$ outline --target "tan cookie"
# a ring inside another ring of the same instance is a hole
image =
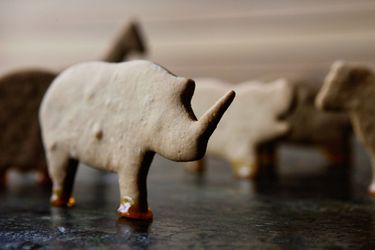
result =
[[[38,117],[38,112],[41,101],[46,90],[57,74],[52,72],[40,70],[24,71],[20,71],[6,75],[0,78],[0,126],[2,132],[0,138],[0,174],[5,186],[5,180],[6,172],[9,168],[14,167],[21,171],[37,170],[46,175],[46,165],[43,147],[41,141]]]
[[[313,146],[318,147],[322,150],[329,161],[330,166],[351,166],[351,126],[349,118],[344,112],[333,113],[317,109],[314,104],[319,88],[308,83],[302,82],[293,82],[292,84],[295,89],[296,96],[294,108],[285,118],[290,125],[290,132],[278,142],[271,142],[262,146],[261,154],[266,154],[268,149],[271,154],[275,154],[278,143],[285,143],[294,144],[300,146]],[[276,156],[268,154],[267,159],[275,159]],[[273,165],[276,163],[268,161],[265,165],[269,164]]]
[[[316,99],[316,104],[318,108],[333,111],[344,111],[349,115],[356,135],[359,140],[366,148],[372,160],[373,175],[372,182],[369,188],[370,193],[375,194],[375,119],[373,118],[375,113],[375,107],[373,97],[375,97],[375,77],[371,69],[364,66],[347,64],[339,61],[333,64],[330,71],[326,77],[324,84],[319,93]]]
[[[197,79],[197,84],[196,93],[193,98],[192,105],[194,110],[200,115],[219,97],[231,89],[235,90],[237,95],[235,100],[228,111],[223,118],[208,144],[207,154],[215,155],[227,160],[231,163],[234,175],[241,178],[254,178],[258,171],[257,153],[257,147],[264,142],[277,138],[287,133],[289,128],[288,123],[279,119],[280,116],[288,111],[291,105],[293,94],[292,87],[285,80],[281,79],[269,83],[257,82],[247,82],[236,85],[226,83],[216,79]],[[202,171],[204,166],[202,161],[187,163],[188,168],[195,171]]]
[[[135,53],[146,54],[147,50],[144,38],[137,22],[130,22],[117,36],[114,40],[107,53],[102,57],[102,61],[107,62],[121,62],[127,59],[131,53]]]
[[[148,170],[155,152],[170,160],[179,161],[199,160],[204,155],[208,140],[222,116],[234,98],[234,91],[229,91],[197,121],[190,104],[195,85],[193,81],[182,77],[174,76],[162,67],[147,61],[133,61],[128,63],[112,64],[97,62],[79,64],[64,71],[53,83],[44,97],[40,111],[40,119],[44,145],[46,150],[49,170],[53,183],[52,205],[61,206],[70,206],[74,202],[71,197],[74,175],[78,161],[94,167],[119,173],[121,200],[118,212],[120,216],[142,219],[152,219],[152,214],[148,207],[146,181]]]
[[[41,181],[48,182],[44,152],[40,136],[40,132],[38,118],[39,105],[46,90],[57,75],[57,73],[45,70],[31,69],[16,71],[5,75],[0,78],[0,126],[1,130],[0,143],[0,184],[4,185],[6,172],[9,168],[14,167],[21,171],[38,170],[43,173]],[[131,23],[115,40],[109,52],[104,56],[103,60],[110,62],[119,62],[126,58],[130,52],[144,52],[145,48],[138,28],[135,23]]]

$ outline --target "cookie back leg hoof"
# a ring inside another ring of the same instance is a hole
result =
[[[63,160],[50,163],[49,170],[53,185],[52,194],[50,201],[51,206],[64,207],[71,207],[74,205],[75,201],[72,196],[74,180],[78,165],[78,161],[73,159],[63,159]]]

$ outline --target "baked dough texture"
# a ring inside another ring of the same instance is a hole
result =
[[[121,200],[118,212],[120,216],[141,219],[152,219],[152,214],[148,207],[146,182],[148,170],[155,152],[170,160],[179,161],[189,161],[201,159],[205,153],[208,140],[236,94],[232,91],[228,91],[197,120],[189,103],[194,93],[195,84],[192,80],[175,76],[160,66],[147,61],[138,60],[116,64],[93,62],[79,64],[66,70],[54,81],[44,97],[40,110],[40,120],[44,145],[46,150],[49,170],[53,184],[52,204],[58,206],[72,205],[73,201],[71,197],[74,175],[78,161],[93,167],[119,173]]]

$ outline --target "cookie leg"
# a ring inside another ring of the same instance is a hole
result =
[[[233,174],[236,178],[243,179],[254,179],[258,176],[259,170],[259,168],[258,163],[257,165],[255,161],[232,160],[231,163]]]
[[[330,164],[330,166],[337,167],[341,167],[345,166],[350,167],[352,164],[352,156],[350,139],[348,138],[343,139],[327,144],[323,145],[323,151]]]
[[[73,185],[76,172],[78,164],[77,160],[70,159],[63,154],[54,153],[48,155],[48,166],[49,174],[52,180],[53,187],[50,202],[52,206],[63,206],[70,207],[74,205],[74,198],[72,197]]]
[[[7,178],[6,171],[0,171],[0,188],[5,188],[6,186]]]
[[[263,145],[258,148],[257,153],[257,158],[260,166],[263,167],[275,167],[276,165],[277,158],[276,149],[276,145],[269,143],[270,144]]]
[[[202,160],[188,162],[184,163],[186,169],[190,172],[199,174],[205,172],[205,164],[204,159],[200,159]]]
[[[132,154],[132,156],[125,160],[126,165],[120,167],[118,171],[119,176],[120,192],[121,197],[120,200],[120,205],[117,211],[119,216],[134,219],[148,220],[152,220],[153,214],[151,210],[148,206],[147,197],[147,176],[150,165],[154,155],[155,154],[150,152],[143,155],[136,156]]]
[[[233,155],[229,157],[232,169],[233,175],[238,178],[243,179],[254,179],[258,177],[259,171],[259,165],[257,161],[258,160],[257,155],[257,149],[253,147],[248,147],[246,151],[245,149],[242,154],[234,155]]]
[[[372,169],[372,179],[371,183],[369,187],[369,192],[371,196],[375,197],[375,151],[374,153],[370,153],[372,167],[371,171]]]
[[[267,143],[258,148],[257,155],[257,161],[259,165],[257,176],[256,175],[257,179],[262,179],[266,178],[268,179],[273,178],[271,179],[277,178],[277,144],[275,143]]]
[[[44,170],[39,171],[38,176],[38,184],[41,186],[46,187],[50,187],[52,185],[52,181],[48,173],[48,170],[46,169],[42,169]]]

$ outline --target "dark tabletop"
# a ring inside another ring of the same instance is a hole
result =
[[[252,249],[256,248],[277,249],[298,249],[323,248],[344,249],[375,248],[375,200],[367,196],[367,186],[371,178],[370,163],[367,156],[356,143],[355,156],[355,166],[351,169],[346,167],[338,168],[327,167],[324,159],[316,149],[284,146],[279,151],[281,163],[275,174],[265,171],[263,178],[257,182],[239,181],[232,177],[228,163],[210,157],[208,172],[203,176],[195,176],[185,171],[181,163],[176,163],[157,157],[152,164],[148,180],[149,202],[154,214],[154,221],[150,223],[116,218],[116,213],[119,197],[117,175],[105,173],[81,165],[76,181],[75,192],[76,206],[70,209],[51,208],[48,203],[49,191],[38,186],[28,177],[12,174],[8,188],[0,192],[0,248],[5,249],[21,248],[25,249],[48,248],[56,249],[65,248],[117,249],[121,248],[148,249]]]

